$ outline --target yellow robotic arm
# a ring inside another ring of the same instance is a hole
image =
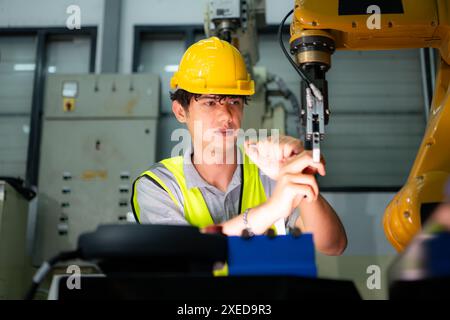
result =
[[[402,251],[421,228],[424,209],[427,205],[442,202],[444,198],[444,186],[450,175],[450,51],[450,0],[297,0],[293,11],[294,15],[291,27],[290,50],[295,55],[297,65],[309,78],[314,85],[321,90],[324,102],[324,113],[328,116],[326,72],[331,67],[331,56],[334,50],[377,50],[432,47],[438,49],[441,57],[429,119],[424,137],[407,181],[403,188],[398,192],[386,209],[383,222],[387,238],[398,251]],[[303,101],[302,106],[308,105]],[[301,114],[306,114],[306,109]]]

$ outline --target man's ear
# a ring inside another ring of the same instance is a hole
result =
[[[174,114],[178,121],[182,123],[186,123],[187,119],[187,112],[183,107],[178,101],[174,100],[173,102],[172,100],[172,110]]]

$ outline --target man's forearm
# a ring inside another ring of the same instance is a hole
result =
[[[242,214],[234,218],[220,224],[223,228],[223,233],[230,236],[237,236],[241,235],[244,229],[250,227],[252,232],[256,234],[262,234],[274,224],[279,218],[279,214],[277,215],[271,203],[268,201],[256,207],[250,209],[247,216],[248,223],[246,227]]]
[[[314,240],[317,250],[325,254],[332,255],[338,255],[342,254],[346,247],[347,241],[345,230],[339,218],[334,210],[320,194],[316,201],[309,203],[306,201],[302,201],[299,206],[301,214],[301,222],[297,220],[297,227],[303,222],[303,230],[306,232],[311,232],[314,236]]]

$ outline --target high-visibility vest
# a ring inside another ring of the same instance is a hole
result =
[[[189,189],[187,186],[183,168],[183,156],[179,156],[160,161],[174,176],[180,188],[184,201],[184,205],[181,205],[172,192],[167,186],[156,174],[151,171],[146,171],[138,177],[147,176],[158,183],[168,194],[172,200],[178,207],[183,208],[186,220],[192,225],[200,228],[215,224],[214,222],[199,188],[195,187]],[[239,209],[239,213],[243,213],[246,209],[258,206],[267,200],[264,188],[260,178],[258,167],[244,154],[244,162],[241,166],[241,174],[243,186],[241,186],[241,193]],[[140,220],[140,210],[137,201],[137,195],[136,190],[132,190],[134,195],[132,200],[135,213],[138,223]],[[136,189],[136,182],[133,188]]]
[[[146,171],[139,176],[134,183],[132,205],[137,222],[140,222],[140,213],[139,206],[137,202],[136,181],[143,176],[147,176],[155,181],[167,192],[174,203],[181,208],[183,207],[185,217],[190,224],[200,228],[212,225],[214,224],[213,220],[203,197],[198,187],[188,188],[184,174],[183,163],[183,157],[179,156],[160,161],[174,176],[180,188],[184,201],[184,206],[181,205],[168,187],[157,175],[150,171]],[[244,152],[244,162],[241,166],[241,178],[242,182],[239,209],[239,213],[242,213],[249,208],[255,207],[265,202],[267,198],[266,197],[265,191],[259,175],[258,167],[251,161]],[[226,263],[221,269],[213,271],[215,276],[228,276],[228,266]],[[280,232],[275,225],[271,227],[278,235],[286,232]]]

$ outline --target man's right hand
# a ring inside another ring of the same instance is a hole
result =
[[[319,188],[315,177],[310,173],[311,169],[323,176],[326,174],[324,163],[320,162],[320,163],[313,162],[312,151],[303,151],[303,152],[290,158],[281,169],[277,181],[275,189],[272,195],[268,200],[269,204],[279,212],[280,218],[285,218],[289,216],[295,208],[297,208],[302,201],[306,201],[311,202],[316,201],[319,195]]]
[[[279,176],[276,183],[275,189],[271,197],[264,203],[251,209],[248,213],[248,221],[254,233],[259,234],[264,233],[267,229],[280,219],[288,217],[292,212],[296,208],[300,205],[301,201],[307,201],[312,202],[318,199],[319,191],[317,183],[313,174],[305,172],[313,170],[322,175],[325,175],[325,167],[323,163],[313,163],[312,151],[304,151],[299,154],[291,157],[285,163],[279,172]],[[223,232],[228,235],[240,235],[245,227],[242,216],[240,215],[221,224],[223,228]]]

